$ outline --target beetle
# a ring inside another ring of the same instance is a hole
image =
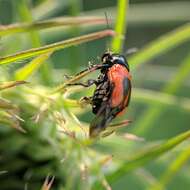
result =
[[[90,137],[97,137],[101,132],[105,130],[109,123],[117,116],[123,112],[125,108],[129,105],[131,94],[131,76],[128,62],[123,55],[118,54],[109,52],[105,52],[102,57],[102,64],[108,67],[103,67],[97,81],[95,82],[96,88],[92,97],[92,112],[97,115],[95,116],[90,125],[90,129],[89,133]]]
[[[93,79],[88,80],[86,84],[82,83],[74,83],[68,85],[81,85],[85,87],[88,87],[94,84],[96,85],[96,87],[92,97],[89,98],[85,97],[82,100],[89,101],[92,106],[92,112],[96,115],[90,124],[89,135],[92,138],[98,137],[108,126],[113,119],[117,116],[121,114],[129,104],[131,95],[131,76],[128,62],[123,55],[115,53],[109,52],[105,52],[102,56],[101,60],[103,65],[95,67],[94,65],[91,69],[96,68],[94,70],[100,69],[100,74],[96,80],[91,80]],[[128,119],[126,124],[130,123]],[[109,133],[105,133],[105,135],[111,134]],[[111,133],[113,132],[112,129]]]

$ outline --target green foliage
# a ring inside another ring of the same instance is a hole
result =
[[[104,15],[104,11],[93,7],[87,12],[83,11],[91,6],[99,6],[86,2],[85,7],[82,1],[24,0],[0,1],[0,9],[6,5],[12,7],[12,22],[0,26],[1,45],[0,68],[0,177],[1,189],[41,189],[45,190],[52,189],[81,189],[85,190],[94,189],[157,189],[161,190],[168,189],[177,190],[179,185],[183,184],[183,189],[188,189],[190,184],[189,163],[190,154],[188,140],[190,135],[189,128],[189,115],[190,107],[188,78],[190,70],[190,59],[188,50],[190,37],[190,24],[184,22],[188,20],[189,16],[186,10],[187,5],[180,2],[170,3],[161,2],[157,4],[160,14],[148,15],[151,9],[154,14],[155,8],[152,3],[135,4],[124,0],[118,0],[117,4],[111,2],[113,7],[106,9],[108,20],[115,21],[115,31],[107,29],[107,21]],[[139,51],[129,56],[128,61],[130,65],[133,78],[133,85],[131,103],[125,119],[133,118],[133,122],[127,127],[120,129],[108,137],[94,140],[88,139],[88,132],[89,124],[93,117],[90,106],[80,98],[86,96],[91,96],[93,92],[93,87],[87,89],[75,87],[68,87],[68,83],[84,80],[83,78],[98,77],[93,66],[78,75],[74,72],[86,67],[87,60],[92,59],[105,51],[105,42],[102,38],[113,36],[111,48],[116,52],[121,52],[126,42],[124,39],[126,27],[129,31],[130,38],[126,37],[128,46],[133,47],[135,43],[140,47]],[[172,8],[180,7],[185,13],[179,19],[171,16],[164,12],[166,6]],[[149,41],[138,44],[138,40],[146,37],[147,26],[155,33]],[[2,23],[6,23],[6,11],[0,10]],[[68,12],[78,17],[63,17]],[[173,27],[165,29],[165,21]],[[74,75],[64,80],[63,75],[68,75]],[[140,26],[137,22],[136,18],[142,21]],[[76,15],[81,11],[85,16]],[[88,15],[98,15],[101,11],[100,17]],[[108,17],[115,14],[114,19]],[[166,20],[161,19],[163,14]],[[137,16],[133,19],[130,15]],[[151,25],[157,28],[150,28]]]

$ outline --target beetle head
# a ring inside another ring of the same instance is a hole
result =
[[[119,64],[124,65],[127,69],[129,72],[130,68],[129,70],[129,65],[125,57],[122,55],[115,53],[107,52],[103,54],[102,59],[103,64],[109,64],[110,66],[110,67],[115,64]]]

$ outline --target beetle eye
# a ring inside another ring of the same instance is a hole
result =
[[[101,58],[103,63],[108,62],[112,60],[112,57],[110,53],[108,52],[109,53],[104,53],[102,57],[103,58]]]
[[[102,56],[101,60],[103,61],[110,55],[108,53],[104,53]]]
[[[113,63],[118,64],[124,65],[127,69],[129,72],[129,66],[127,61],[124,56],[118,55],[120,56],[113,56]]]

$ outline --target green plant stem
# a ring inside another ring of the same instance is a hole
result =
[[[5,57],[1,57],[0,60],[0,65],[2,64],[6,64],[23,59],[43,54],[49,52],[54,51],[65,48],[75,45],[78,45],[82,43],[87,42],[98,39],[108,36],[113,36],[114,34],[115,33],[111,30],[104,30],[102,31],[93,33],[85,35],[78,37],[73,38],[55,43],[48,45],[43,46],[39,48],[33,48],[25,51],[19,52],[15,54],[9,55]]]
[[[128,0],[118,0],[117,11],[117,18],[115,28],[116,35],[115,36],[113,39],[112,46],[112,51],[115,52],[119,52],[117,53],[121,52],[123,44],[124,38],[125,38],[126,24],[126,19],[127,21],[126,17],[128,8],[128,4],[129,4]]]

